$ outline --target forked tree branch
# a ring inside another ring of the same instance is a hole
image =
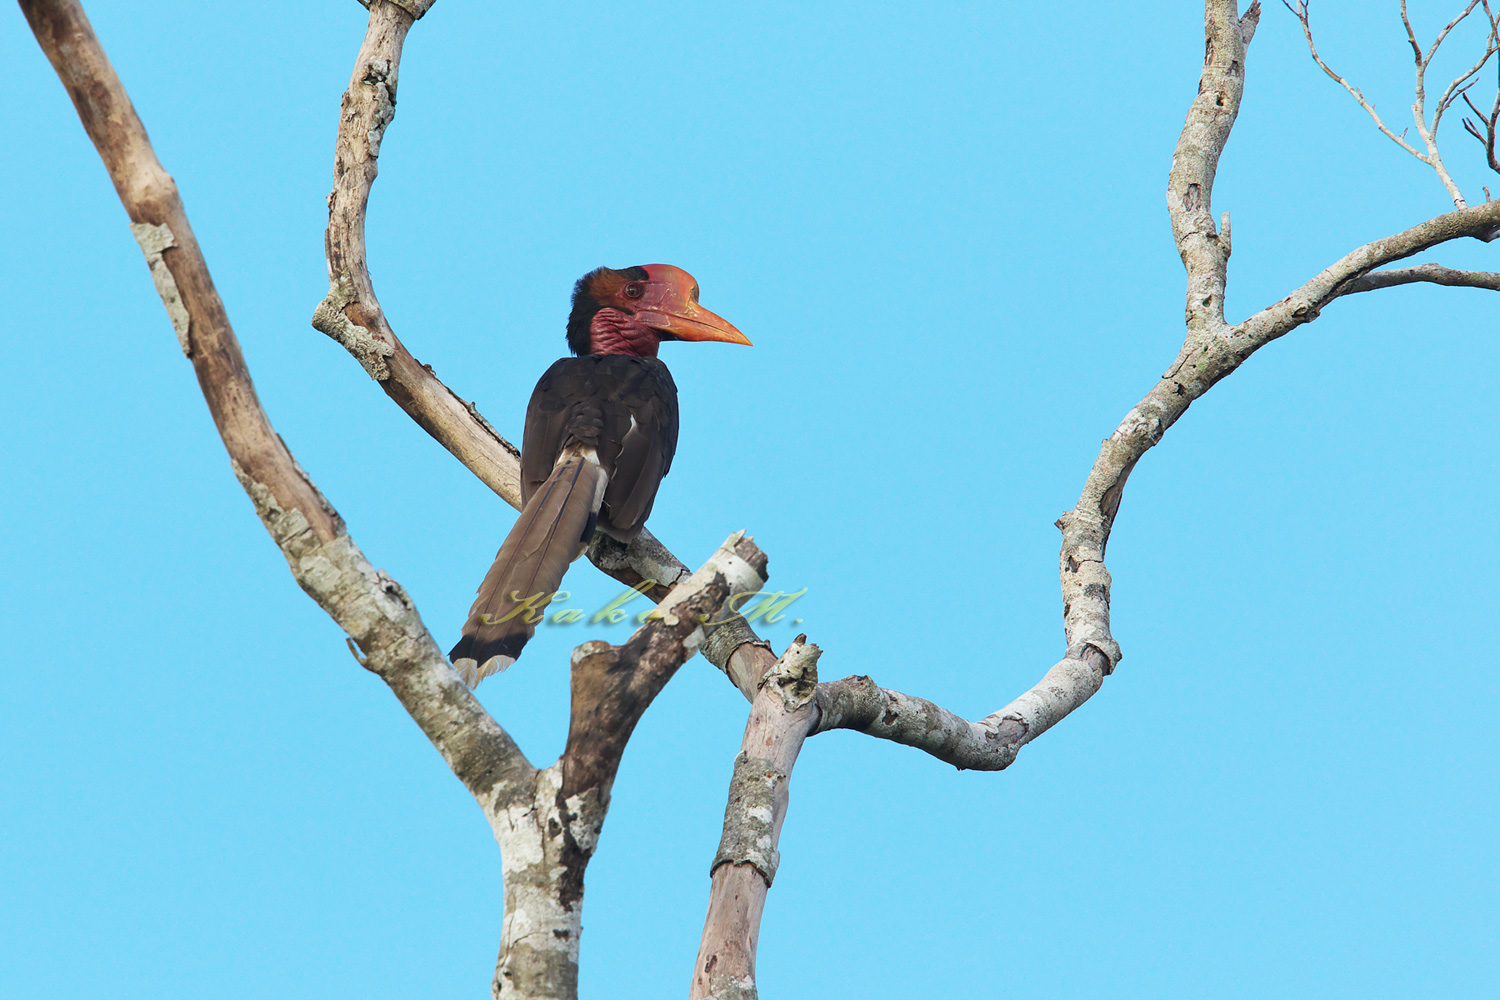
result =
[[[1308,0],[1283,0],[1284,5],[1299,19],[1312,60],[1331,78],[1345,88],[1371,117],[1380,131],[1403,149],[1432,168],[1457,208],[1465,208],[1467,203],[1443,162],[1436,137],[1444,113],[1464,92],[1481,69],[1500,48],[1500,18],[1492,10],[1488,0],[1473,0],[1441,30],[1425,53],[1416,38],[1407,10],[1406,0],[1400,0],[1400,14],[1415,61],[1415,99],[1411,109],[1418,133],[1427,152],[1420,152],[1391,130],[1361,92],[1329,67],[1318,53],[1311,32]],[[1467,71],[1452,81],[1440,96],[1429,126],[1426,111],[1426,74],[1439,48],[1454,28],[1482,4],[1489,27],[1485,47],[1478,61]],[[1496,105],[1500,108],[1500,94]]]
[[[728,596],[764,585],[760,552],[737,532],[695,573],[677,585],[659,607],[659,614],[619,647],[596,641],[583,644],[572,653],[572,708],[567,747],[557,763],[539,773],[531,796],[507,809],[488,814],[501,847],[505,892],[505,914],[493,987],[497,999],[535,1000],[576,997],[584,877],[609,807],[612,788],[626,744],[646,709],[684,662],[694,656],[705,638],[702,622],[714,619]]]
[[[1370,116],[1381,133],[1385,135],[1403,149],[1424,163],[1429,162],[1426,156],[1406,142],[1403,137],[1396,134],[1386,125],[1371,103],[1365,99],[1360,89],[1353,86],[1344,77],[1333,71],[1318,53],[1311,33],[1309,3],[1305,0],[1299,0],[1295,5],[1289,0],[1283,0],[1284,6],[1296,16],[1301,24],[1312,59],[1329,77],[1345,88],[1348,92]],[[1421,50],[1412,34],[1408,22],[1408,37],[1415,50],[1419,64],[1421,59]]]
[[[372,567],[346,532],[342,519],[311,482],[273,429],[257,397],[241,351],[174,184],[157,159],[141,121],[79,4],[73,0],[21,0],[20,5],[39,43],[61,79],[117,190],[183,349],[190,360],[235,472],[301,586],[357,644],[363,664],[386,682],[463,783],[489,813],[523,793],[535,772],[511,739],[474,698],[427,632],[412,602],[396,581]]]
[[[1455,211],[1353,250],[1277,303],[1231,327],[1223,318],[1222,294],[1230,249],[1227,214],[1221,232],[1214,232],[1210,203],[1214,176],[1243,94],[1244,53],[1259,21],[1258,1],[1240,18],[1230,0],[1206,0],[1206,64],[1169,173],[1168,209],[1188,278],[1187,340],[1162,381],[1130,412],[1103,445],[1077,505],[1057,522],[1065,538],[1060,558],[1068,655],[1028,692],[979,722],[972,722],[923,699],[884,689],[865,676],[819,684],[814,733],[845,727],[916,747],[961,768],[996,770],[1009,766],[1021,747],[1071,712],[1096,692],[1121,655],[1109,629],[1110,577],[1102,559],[1129,473],[1189,405],[1261,347],[1316,317],[1324,306],[1343,295],[1417,280],[1495,289],[1498,276],[1487,272],[1462,272],[1430,265],[1383,273],[1375,269],[1455,239],[1469,237],[1488,242],[1500,237],[1500,201]],[[764,646],[737,649],[725,670],[747,696],[776,658]]]
[[[1489,0],[1477,0],[1482,4],[1490,29],[1486,39],[1486,46],[1479,60],[1466,72],[1453,80],[1443,92],[1434,111],[1431,134],[1435,138],[1442,116],[1451,105],[1472,86],[1479,72],[1500,47],[1500,21],[1490,9]],[[1427,59],[1429,63],[1438,46],[1456,24],[1470,13],[1476,4],[1472,4],[1444,30],[1435,42]]]
[[[1500,172],[1500,159],[1497,159],[1496,146],[1497,126],[1500,126],[1500,72],[1497,72],[1497,86],[1495,99],[1488,114],[1480,110],[1466,91],[1462,95],[1465,102],[1484,126],[1483,130],[1473,121],[1466,116],[1463,120],[1464,129],[1481,143],[1485,151],[1487,164],[1493,171]],[[1494,35],[1500,38],[1500,8],[1492,12],[1486,4],[1486,10],[1490,17]]]

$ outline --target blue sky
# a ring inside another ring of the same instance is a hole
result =
[[[409,348],[515,441],[534,379],[560,353],[571,282],[597,264],[678,263],[756,346],[666,345],[682,398],[682,441],[651,526],[690,565],[742,527],[770,553],[774,586],[809,591],[771,640],[809,632],[826,679],[856,672],[978,718],[1030,687],[1063,651],[1053,520],[1074,503],[1099,442],[1153,383],[1181,343],[1183,279],[1163,208],[1166,172],[1203,56],[1200,4],[1106,5],[1060,15],[1044,5],[504,5],[442,0],[411,33],[369,217],[370,262],[383,307]],[[1493,996],[1500,982],[1495,632],[1497,374],[1494,293],[1414,286],[1355,296],[1262,352],[1197,404],[1133,473],[1108,554],[1122,664],[1098,696],[999,774],[960,773],[912,750],[842,732],[811,739],[800,760],[760,946],[765,997],[961,995],[1002,987],[1041,998]],[[7,669],[0,677],[0,994],[19,997],[485,996],[502,916],[499,854],[479,811],[379,681],[355,666],[336,628],[297,588],[236,483],[106,175],[15,7],[0,15],[3,336],[13,373],[0,400],[7,485],[0,506]],[[273,422],[372,560],[405,584],[441,643],[451,642],[513,514],[386,399],[308,319],[326,289],[322,247],[337,109],[366,20],[358,4],[137,5],[96,2],[88,10],[183,196]],[[1451,208],[1432,173],[1389,143],[1308,58],[1294,17],[1270,3],[1249,55],[1246,102],[1218,175],[1214,210],[1233,212],[1230,318],[1272,302],[1351,248]],[[683,669],[636,731],[587,885],[582,992],[624,1000],[685,993],[745,703],[701,658]],[[563,748],[570,647],[624,630],[544,629],[517,668],[481,687],[481,698],[537,763]],[[1320,52],[1404,128],[1412,71],[1394,4],[1317,3]],[[1451,168],[1471,200],[1500,183],[1452,116],[1441,135]],[[619,586],[583,563],[567,579],[581,606],[602,606]],[[1500,270],[1496,247],[1473,242],[1422,258]],[[1454,5],[1412,4],[1419,31],[1430,35]]]

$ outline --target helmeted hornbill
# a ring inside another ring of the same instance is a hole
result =
[[[749,342],[733,325],[698,305],[699,288],[690,274],[675,266],[656,264],[616,270],[599,267],[576,283],[566,337],[574,356],[558,360],[542,375],[529,402],[524,430],[521,469],[523,509],[481,585],[451,659],[470,686],[515,662],[570,563],[580,555],[596,529],[626,543],[638,534],[650,513],[660,481],[669,471],[678,435],[677,389],[665,364],[656,357],[662,340]]]

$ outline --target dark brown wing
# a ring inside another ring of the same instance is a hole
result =
[[[621,355],[589,355],[561,359],[550,367],[538,383],[528,406],[523,442],[522,473],[523,499],[527,499],[548,479],[563,448],[575,441],[596,449],[600,465],[610,478],[597,526],[611,536],[627,541],[637,535],[650,513],[661,478],[669,471],[678,436],[677,390],[666,365],[658,359]]]

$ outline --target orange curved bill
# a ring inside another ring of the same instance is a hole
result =
[[[751,346],[751,341],[734,326],[714,313],[692,302],[670,306],[662,305],[638,310],[637,317],[648,326],[665,331],[684,341],[715,341]]]

